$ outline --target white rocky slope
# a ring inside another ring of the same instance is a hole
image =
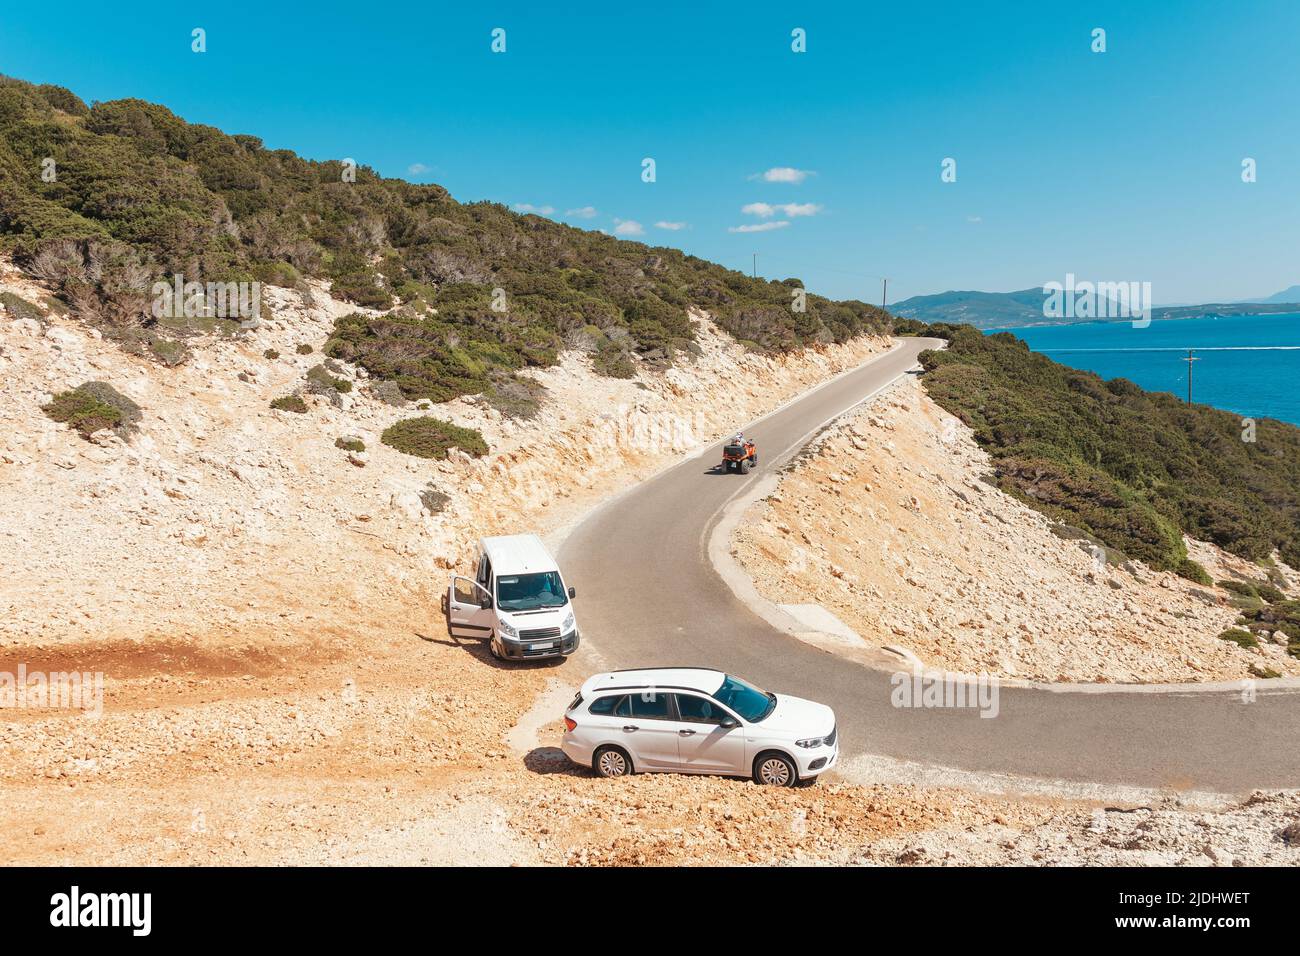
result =
[[[552,529],[605,493],[865,358],[883,343],[868,339],[779,359],[747,353],[700,316],[702,355],[693,363],[627,381],[597,377],[584,354],[566,353],[559,366],[533,374],[550,390],[542,412],[534,421],[512,421],[472,397],[438,406],[429,413],[482,431],[492,452],[478,461],[458,452],[440,463],[403,455],[379,441],[388,424],[423,413],[410,402],[397,409],[371,396],[364,370],[345,366],[340,373],[357,387],[330,398],[307,394],[308,414],[271,410],[271,400],[301,388],[339,314],[353,310],[318,289],[309,308],[295,291],[266,289],[271,318],[241,339],[200,343],[192,360],[174,370],[128,355],[73,319],[51,314],[37,321],[0,313],[0,543],[8,559],[0,589],[0,641],[48,643],[166,635],[171,640],[221,633],[273,641],[294,630],[350,626],[357,615],[424,614],[435,605],[447,574],[481,533]],[[142,407],[140,428],[126,443],[107,431],[88,441],[40,411],[53,394],[93,380],[107,382]],[[36,301],[44,292],[5,267],[0,287]],[[430,488],[448,495],[445,507],[433,514],[420,498]],[[334,447],[345,436],[360,437],[367,448],[361,455]]]
[[[1131,562],[1120,566],[1099,562],[1080,541],[1059,538],[1046,517],[981,480],[993,467],[966,427],[928,398],[921,382],[907,380],[826,431],[765,501],[756,504],[735,538],[738,557],[765,596],[780,604],[820,603],[870,643],[902,645],[931,667],[1049,681],[1160,682],[1239,680],[1272,674],[1300,676],[1300,662],[1287,655],[1284,636],[1247,650],[1217,636],[1239,616],[1229,593]],[[1204,543],[1189,542],[1192,553],[1221,580],[1229,576],[1261,580],[1266,572]]]

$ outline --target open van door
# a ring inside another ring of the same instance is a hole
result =
[[[489,592],[473,580],[455,575],[450,582],[446,602],[448,632],[453,637],[477,639],[489,639],[492,634],[496,615]]]

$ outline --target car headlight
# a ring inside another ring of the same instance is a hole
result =
[[[822,746],[826,742],[826,737],[815,737],[796,741],[797,746],[810,749]]]
[[[574,627],[576,623],[574,613],[570,610],[566,615],[562,623],[561,629],[562,633],[569,633]]]
[[[503,635],[517,640],[519,636],[518,630],[513,625],[501,619],[498,623],[498,630]]]

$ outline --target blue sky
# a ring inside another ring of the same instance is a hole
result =
[[[1011,290],[1065,278],[1151,281],[1156,302],[1218,301],[1267,295],[1300,281],[1300,92],[1292,61],[1300,4],[1289,2],[1002,3],[780,4],[609,4],[567,5],[561,16],[534,4],[340,3],[263,3],[8,3],[0,14],[0,73],[65,85],[89,101],[135,96],[163,103],[187,119],[245,133],[316,159],[351,157],[388,175],[445,185],[456,198],[549,208],[557,219],[671,246],[747,271],[756,252],[760,275],[801,276],[819,293],[879,301],[881,276],[890,276],[889,300],[953,288]],[[763,180],[772,168],[807,172],[801,182]],[[1258,161],[1258,182],[1240,181],[1244,157]],[[806,29],[807,53],[791,52],[791,29]],[[194,27],[206,29],[208,52],[190,52]],[[491,53],[491,30],[506,29],[506,53]],[[956,159],[957,182],[940,182],[941,162]],[[1106,29],[1106,53],[1090,51],[1095,27]],[[640,179],[645,156],[656,160],[656,183]]]

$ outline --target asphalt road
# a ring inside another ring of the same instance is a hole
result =
[[[909,339],[894,350],[810,393],[744,430],[759,443],[760,467],[748,477],[710,472],[716,456],[692,457],[606,503],[571,532],[559,553],[566,580],[578,588],[577,608],[582,629],[611,667],[698,665],[727,670],[767,688],[828,703],[837,712],[844,756],[871,754],[972,771],[988,771],[1054,780],[1241,793],[1254,788],[1300,787],[1300,693],[1259,691],[1255,702],[1245,703],[1240,692],[1070,692],[1002,686],[997,718],[981,718],[977,709],[894,707],[890,674],[818,649],[768,624],[735,596],[707,559],[707,537],[741,483],[755,479],[792,456],[820,426],[901,375],[934,340]]]

